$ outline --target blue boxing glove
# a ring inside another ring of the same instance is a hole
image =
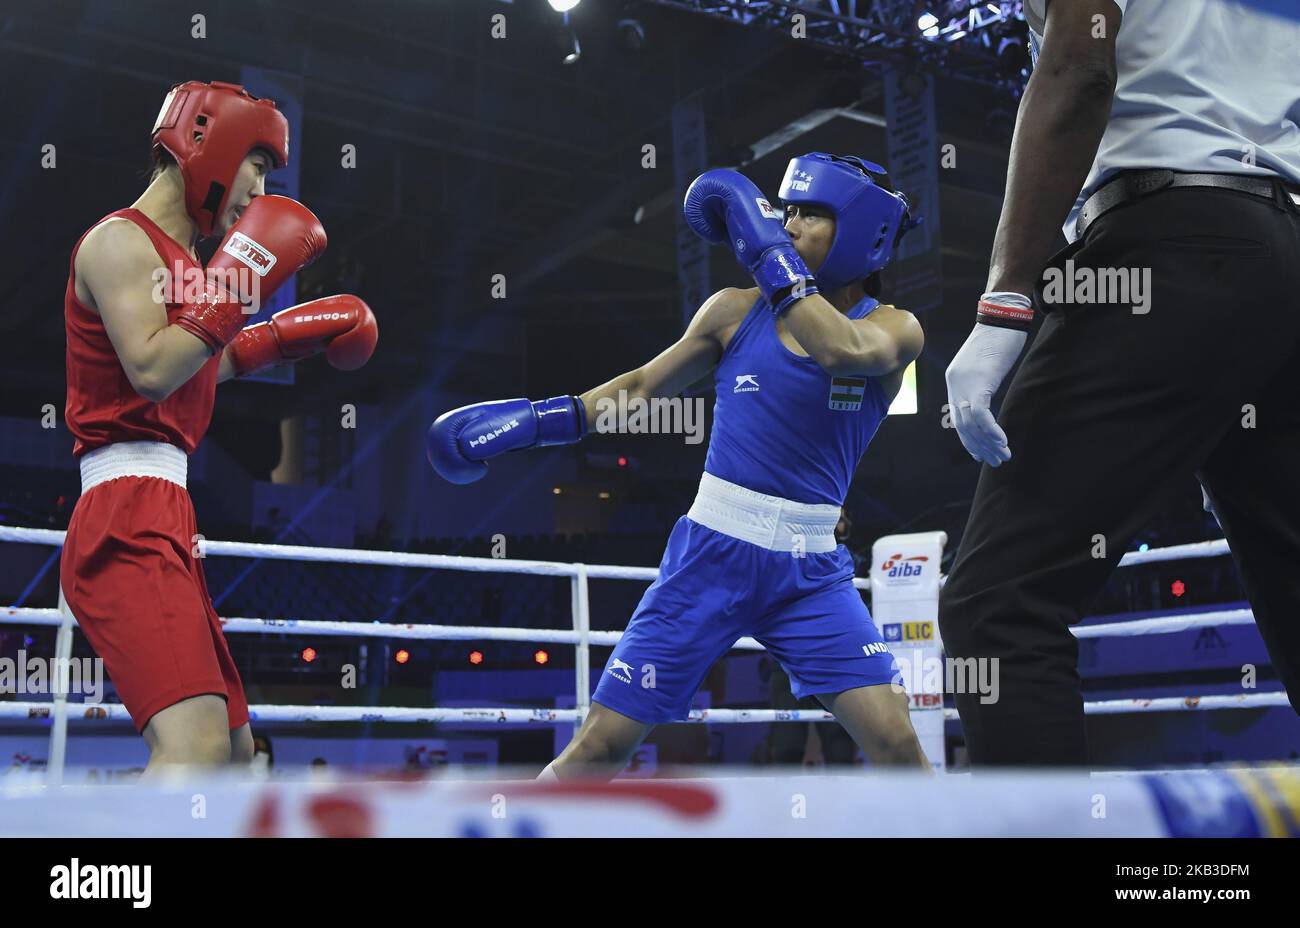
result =
[[[780,213],[773,209],[761,192],[748,178],[731,169],[713,169],[697,177],[687,190],[683,208],[686,221],[695,232],[711,244],[729,243],[738,261],[754,278],[775,313],[779,315],[800,298],[819,292],[815,280],[784,229]]]
[[[467,484],[482,478],[487,472],[486,460],[506,452],[533,447],[577,443],[586,433],[586,410],[578,396],[561,396],[534,402],[523,398],[473,404],[444,413],[430,426],[427,436],[427,454],[429,462],[444,479],[457,484]]]

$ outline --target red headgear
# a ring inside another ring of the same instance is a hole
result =
[[[239,85],[221,82],[206,83],[191,81],[174,86],[163,103],[152,133],[154,148],[166,149],[178,163],[184,180],[186,209],[197,224],[201,235],[212,235],[215,224],[227,204],[230,189],[243,159],[255,148],[264,148],[275,158],[275,167],[284,167],[288,160],[288,122],[272,100],[256,98]]]

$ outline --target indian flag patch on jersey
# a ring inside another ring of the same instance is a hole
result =
[[[828,408],[838,411],[858,411],[861,407],[866,385],[866,378],[852,377],[833,377],[830,389]]]

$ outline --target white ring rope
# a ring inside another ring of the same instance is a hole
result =
[[[389,566],[481,572],[499,572],[568,577],[576,576],[579,568],[574,563],[498,558],[488,558],[392,551],[203,540],[199,543],[202,556],[220,556],[377,566]],[[0,540],[62,547],[65,532],[9,526],[0,526]],[[657,568],[633,567],[614,565],[588,565],[587,576],[601,579],[654,580],[658,575]]]
[[[403,552],[204,540],[200,545],[204,555],[485,572],[501,572],[563,577],[654,581],[658,568],[470,557]],[[221,620],[226,631],[244,633],[340,636],[427,640],[501,640],[613,646],[623,632],[306,620],[273,620],[237,617]],[[253,720],[291,722],[503,722],[577,724],[582,720],[579,710],[496,708],[305,706],[250,706]],[[1289,705],[1284,691],[1220,696],[1199,696],[1109,700],[1085,703],[1086,714],[1106,714],[1248,708]],[[1078,638],[1127,637],[1172,633],[1208,626],[1254,624],[1249,608],[1163,616],[1071,628]],[[748,723],[834,721],[833,714],[820,710],[712,709],[691,711],[688,722]],[[1118,566],[1229,554],[1225,539],[1125,553]],[[0,541],[62,547],[64,531],[0,525]],[[0,610],[0,623],[59,626],[65,619],[58,609],[13,607]],[[0,719],[48,718],[54,704],[39,702],[0,702]],[[68,704],[69,716],[115,720],[130,719],[122,704]],[[735,643],[736,650],[762,650],[756,639],[746,637]],[[870,590],[870,579],[854,578],[855,587]],[[958,719],[956,709],[943,709],[945,719]]]
[[[351,722],[500,724],[504,723],[576,724],[582,720],[577,709],[330,706],[258,705],[248,707],[252,721],[339,723]],[[1289,706],[1287,695],[1281,691],[1245,694],[1125,699],[1086,702],[1084,708],[1087,715],[1281,707]],[[834,714],[824,710],[725,709],[692,709],[684,723],[723,723],[836,722]],[[68,703],[70,720],[130,721],[124,706],[116,703],[89,704]],[[0,719],[48,718],[52,710],[52,702],[0,702]],[[946,720],[958,720],[958,710],[947,707],[942,711]]]
[[[1085,713],[1094,715],[1115,714],[1134,712],[1159,712],[1234,709],[1289,706],[1287,694],[1283,691],[1200,696],[1118,699],[1085,703]]]
[[[410,552],[203,540],[200,544],[203,554],[266,559],[461,570],[475,572],[505,572],[560,576],[575,576],[578,568],[573,563],[499,558],[483,558]],[[1121,558],[1118,567],[1128,567],[1157,562],[1228,555],[1230,551],[1226,539],[1126,552]],[[0,525],[0,541],[62,547],[65,535],[64,531]],[[601,579],[655,580],[658,574],[657,568],[610,565],[586,565],[588,576]],[[866,578],[854,578],[866,584]]]
[[[508,708],[398,707],[289,705],[257,705],[249,707],[251,721],[306,722],[340,723],[345,722],[474,723],[519,723],[574,724],[581,720],[576,709]],[[124,705],[115,703],[68,703],[68,713],[71,720],[130,721]],[[53,704],[44,702],[0,702],[0,719],[27,718],[44,718],[49,716]]]
[[[1123,567],[1136,566],[1149,563],[1187,559],[1222,556],[1230,554],[1230,548],[1225,538],[1212,541],[1199,542],[1128,552],[1122,556],[1118,566]]]
[[[1251,625],[1255,624],[1252,609],[1232,609],[1199,613],[1186,613],[1075,627],[1071,628],[1077,638],[1130,637],[1175,633],[1203,627]]]
[[[396,624],[319,620],[273,620],[243,617],[221,618],[224,630],[234,633],[275,634],[429,640],[524,641],[543,643],[578,644],[580,633],[570,630],[483,626],[455,626],[428,624]],[[1251,609],[1233,609],[1189,614],[1184,613],[1071,628],[1077,638],[1130,637],[1175,633],[1205,627],[1254,625]],[[0,623],[46,626],[58,626],[62,620],[57,608],[9,607],[0,609]],[[621,639],[623,631],[593,631],[587,633],[590,644],[613,647]],[[735,642],[734,648],[740,650],[763,650],[762,645],[753,637],[744,637]]]

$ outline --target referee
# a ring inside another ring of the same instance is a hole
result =
[[[1020,107],[987,284],[972,333],[947,369],[949,415],[963,445],[982,466],[966,532],[940,600],[940,629],[949,658],[997,658],[1000,698],[987,704],[976,694],[956,696],[972,764],[979,766],[1087,765],[1088,753],[1076,640],[1070,632],[1147,519],[1197,476],[1213,504],[1272,660],[1295,708],[1300,701],[1300,135],[1300,8],[1274,0],[1025,0],[1037,60]],[[1037,321],[1042,324],[995,417],[989,407]],[[1056,229],[1063,220],[1068,246],[1051,257]]]

